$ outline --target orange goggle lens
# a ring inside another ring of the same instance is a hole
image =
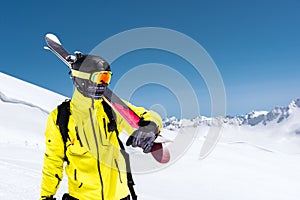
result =
[[[112,73],[109,71],[103,71],[99,72],[95,72],[91,74],[90,79],[93,82],[99,84],[109,84],[110,82]]]

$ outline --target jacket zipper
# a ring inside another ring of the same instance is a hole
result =
[[[75,126],[76,136],[79,141],[81,147],[83,147],[83,144],[82,143],[79,135],[78,128],[79,127]]]
[[[98,144],[97,137],[94,125],[93,117],[92,116],[92,112],[91,107],[89,110],[91,123],[92,125],[92,129],[94,134],[94,138],[97,150],[97,164],[98,172],[100,180],[101,187],[102,185],[101,192],[102,200],[104,200],[104,186],[102,177],[101,173],[100,162],[100,158]]]
[[[91,150],[88,140],[87,135],[86,137],[86,133],[84,129],[83,127],[83,129],[84,137],[86,141],[88,149]]]
[[[115,159],[114,158],[115,162],[119,175],[120,184],[121,183],[123,183],[121,176],[121,173],[117,160]]]
[[[77,171],[78,170],[74,169],[74,180],[77,181]],[[82,181],[78,187],[79,188],[81,188],[83,184]]]
[[[109,146],[106,144],[104,144],[101,132],[100,126],[98,126],[99,133],[102,145],[103,146]],[[106,138],[107,141],[107,135],[106,130],[105,126],[106,128],[105,123],[105,119],[103,119],[104,125],[104,127]]]
[[[106,125],[106,121],[104,117],[103,120],[103,121],[105,133],[106,138],[107,140],[107,134]]]

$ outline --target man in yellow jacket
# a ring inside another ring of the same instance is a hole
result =
[[[109,64],[102,58],[97,56],[77,54],[76,62],[72,65],[72,70],[71,70],[73,82],[76,87],[69,106],[68,136],[65,143],[57,123],[58,108],[51,112],[48,119],[45,133],[46,141],[46,149],[44,157],[44,165],[42,173],[41,196],[40,200],[48,200],[55,199],[54,197],[61,181],[64,168],[64,161],[67,161],[65,168],[66,173],[68,177],[68,189],[69,194],[64,195],[63,199],[96,200],[130,200],[130,192],[127,183],[126,161],[121,152],[118,134],[124,130],[131,135],[130,141],[134,147],[141,147],[145,153],[149,153],[154,142],[162,126],[162,121],[158,114],[152,111],[148,111],[143,108],[134,106],[126,102],[127,105],[140,116],[143,120],[147,122],[147,128],[141,127],[137,130],[133,132],[124,120],[119,115],[115,115],[115,121],[109,118],[105,110],[102,96],[108,85],[112,74]],[[110,127],[113,125],[117,126],[114,128]]]

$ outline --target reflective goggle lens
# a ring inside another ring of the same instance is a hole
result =
[[[95,83],[100,84],[109,84],[110,82],[112,73],[109,71],[103,71],[99,72],[95,72],[91,74],[90,80]]]

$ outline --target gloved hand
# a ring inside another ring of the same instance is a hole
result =
[[[77,61],[83,58],[84,57],[86,56],[82,53],[78,51],[75,51],[74,54],[76,55],[70,55],[66,57],[68,58],[66,58],[68,62],[71,62],[69,63],[73,64]]]
[[[158,127],[155,123],[151,121],[147,121],[141,120],[138,125],[141,126],[131,134],[126,143],[127,147],[128,146],[132,145],[132,147],[138,147],[142,148],[144,153],[147,153],[151,152],[152,147],[157,136],[159,132]]]

